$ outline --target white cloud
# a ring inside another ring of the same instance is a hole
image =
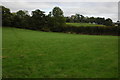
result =
[[[63,3],[64,8],[63,6],[63,8],[65,15],[69,15],[77,13],[87,16],[91,16],[102,17],[110,18],[115,21],[119,20],[117,19],[118,17],[118,9],[117,2],[101,2],[103,3],[99,2],[101,3],[95,2],[88,2],[80,3],[82,2],[78,3],[76,3],[76,2],[72,4],[70,3],[71,4]]]
[[[46,12],[47,13],[53,9],[53,7],[58,6],[64,11],[65,16],[70,16],[72,14],[78,13],[84,15],[84,16],[88,16],[103,17],[110,18],[115,21],[119,20],[117,19],[118,15],[117,17],[118,13],[118,8],[117,4],[119,3],[115,2],[30,2],[30,0],[28,1],[29,0],[9,0],[11,1],[17,1],[15,2],[2,2],[2,6],[3,5],[9,8],[13,11],[23,10],[27,10],[31,12],[32,10],[39,9]],[[8,0],[6,0],[8,1],[10,1]]]

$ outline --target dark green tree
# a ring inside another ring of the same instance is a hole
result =
[[[80,15],[80,22],[84,22],[85,20],[83,15]]]
[[[5,8],[4,6],[0,6],[2,9],[2,25],[5,26],[12,26],[12,15],[9,8]]]
[[[52,12],[49,12],[48,17],[51,17],[52,16]]]
[[[63,11],[58,7],[54,7],[52,11],[53,16],[56,17],[61,17],[59,16],[63,17]]]
[[[45,14],[43,13],[46,13],[38,9],[34,10],[36,11],[32,11],[32,18],[31,16],[32,20],[31,19],[32,26],[34,26],[38,29],[40,29],[44,27],[45,25]]]
[[[14,17],[13,22],[13,23],[15,27],[26,28],[29,26],[29,21],[30,17],[28,13],[29,12],[25,10],[23,11],[24,10],[20,10],[15,13],[11,13],[13,14],[13,19]]]
[[[63,12],[59,7],[55,7],[56,8],[53,8],[52,12],[53,18],[53,22],[51,23],[55,25],[53,27],[54,31],[61,31],[61,27],[64,27],[65,23],[65,21],[66,21],[64,17]]]
[[[71,21],[70,17],[64,17],[66,18],[66,22],[70,22]]]
[[[80,20],[80,14],[75,14],[74,21],[74,22],[78,22],[79,24]]]
[[[112,20],[109,18],[105,20],[105,25],[108,26],[112,26],[113,24]]]

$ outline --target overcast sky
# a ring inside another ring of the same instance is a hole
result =
[[[56,6],[60,7],[64,12],[65,17],[66,16],[69,16],[77,13],[80,14],[84,15],[85,16],[91,17],[92,16],[97,17],[101,17],[110,18],[114,21],[117,21],[118,19],[118,1],[120,0],[89,0],[89,3],[88,0],[84,0],[84,3],[83,0],[65,0],[67,1],[63,0],[0,0],[2,2],[1,4],[6,7],[10,8],[12,12],[15,12],[19,10],[28,10],[30,12],[36,9],[39,9],[46,12],[46,15],[49,11],[53,11],[51,10]]]

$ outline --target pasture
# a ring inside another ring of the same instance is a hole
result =
[[[84,27],[107,27],[105,25],[101,25],[89,23],[65,23],[69,26],[70,24],[70,26],[81,27],[81,26]]]
[[[3,78],[117,78],[118,76],[118,37],[116,36],[107,36],[89,35],[85,35],[69,34],[61,33],[45,32],[28,30],[13,28],[3,28],[2,39],[2,64]]]

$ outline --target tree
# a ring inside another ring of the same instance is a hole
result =
[[[117,23],[120,28],[120,21],[118,19]]]
[[[52,11],[53,16],[56,17],[61,17],[59,16],[63,17],[63,11],[58,7],[54,7]]]
[[[54,31],[62,31],[60,30],[62,26],[63,28],[65,24],[65,20],[66,21],[64,17],[63,12],[59,7],[54,7],[56,8],[53,8],[52,12],[53,18],[53,22],[50,22],[54,25],[52,29],[54,29]]]
[[[112,20],[109,18],[105,20],[105,25],[108,26],[112,26],[113,24]]]
[[[9,8],[5,8],[4,6],[0,6],[2,9],[2,25],[5,26],[11,26],[12,24],[11,25],[12,19],[12,15]]]
[[[80,14],[75,14],[74,22],[80,22]]]
[[[52,16],[52,12],[49,12],[48,17],[51,17]]]
[[[90,23],[94,23],[95,22],[95,18],[94,17],[90,17],[89,19],[88,17],[88,22]]]
[[[36,11],[32,11],[32,18],[31,16],[32,20],[31,19],[32,26],[34,26],[38,29],[40,29],[45,26],[45,14],[43,13],[46,13],[38,9],[34,10]]]
[[[70,17],[66,17],[66,22],[71,22],[71,21]]]
[[[14,26],[16,27],[27,28],[29,25],[29,21],[30,17],[28,13],[29,12],[25,10],[23,11],[24,10],[20,10],[15,13],[12,13],[14,17],[13,22]]]
[[[84,16],[82,15],[80,15],[80,22],[84,22]]]

